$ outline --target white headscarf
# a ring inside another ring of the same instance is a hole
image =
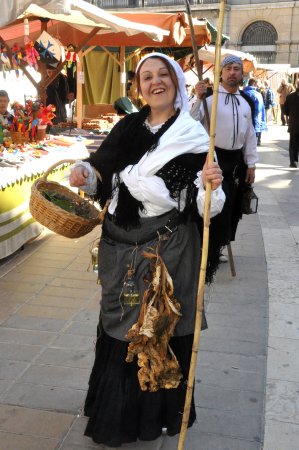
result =
[[[158,52],[154,52],[144,56],[139,62],[136,69],[137,73],[143,61],[154,56],[166,60],[170,63],[174,70],[176,74],[178,82],[178,89],[177,94],[174,105],[175,109],[179,108],[182,111],[189,111],[188,98],[186,88],[186,82],[185,78],[184,73],[180,66],[177,62],[166,55]]]

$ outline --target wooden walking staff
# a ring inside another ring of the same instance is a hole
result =
[[[199,281],[197,295],[197,306],[195,324],[193,345],[187,388],[184,411],[178,445],[178,450],[183,450],[188,425],[190,410],[194,381],[197,358],[200,340],[203,305],[204,288],[205,284],[208,250],[209,236],[210,214],[211,192],[211,183],[208,181],[206,188],[204,214],[204,224],[203,237],[202,254]],[[210,141],[208,159],[209,164],[213,163],[214,159],[214,150],[215,132],[218,95],[220,73],[221,51],[221,41],[223,25],[225,10],[226,0],[221,0],[216,43],[215,48],[215,64],[214,87],[210,125]],[[197,53],[196,48],[193,48],[194,53]]]

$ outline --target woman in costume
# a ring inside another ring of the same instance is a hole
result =
[[[139,112],[125,116],[113,129],[97,152],[83,162],[79,162],[72,168],[70,183],[98,196],[102,205],[111,197],[109,208],[104,220],[99,248],[99,276],[102,287],[102,297],[95,360],[90,379],[88,392],[85,404],[85,414],[89,419],[85,434],[96,442],[115,447],[138,439],[146,441],[158,438],[162,432],[162,428],[167,428],[167,434],[172,436],[180,432],[192,348],[201,248],[200,218],[203,214],[205,194],[204,185],[210,180],[212,187],[211,216],[217,215],[223,208],[225,197],[221,187],[222,173],[217,163],[207,164],[206,160],[209,143],[208,135],[200,123],[190,118],[184,75],[179,65],[167,56],[159,53],[146,55],[139,63],[136,73],[138,89],[147,104]],[[142,253],[150,248],[158,249],[173,281],[175,298],[180,302],[181,317],[170,340],[170,345],[179,363],[183,378],[175,389],[160,389],[155,392],[141,391],[137,374],[139,368],[136,361],[127,363],[128,342],[125,337],[130,329],[137,321],[149,271],[149,263]],[[140,301],[126,303],[122,294],[130,270]],[[192,401],[189,426],[195,421],[195,407]],[[101,182],[97,182],[94,168],[101,174]],[[209,264],[210,276],[215,268],[213,262]],[[201,328],[206,328],[205,317]],[[219,255],[220,248],[212,250]]]

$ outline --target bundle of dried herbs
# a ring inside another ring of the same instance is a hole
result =
[[[161,388],[169,389],[178,387],[182,377],[178,361],[169,345],[169,341],[173,334],[176,324],[181,316],[179,303],[174,297],[174,293],[173,282],[161,257],[156,253],[144,253],[144,256],[151,261],[151,271],[153,275],[152,281],[144,294],[140,314],[138,320],[127,333],[126,337],[130,342],[126,359],[127,362],[132,362],[136,354],[139,366],[138,377],[141,390],[146,391],[154,392]]]
[[[68,212],[84,218],[89,219],[93,218],[91,214],[91,211],[87,202],[83,201],[78,201],[74,199],[71,199],[60,193],[55,191],[44,191],[40,193],[49,201],[59,207]]]

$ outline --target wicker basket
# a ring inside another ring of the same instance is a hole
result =
[[[45,139],[46,135],[46,128],[47,126],[45,125],[43,126],[37,126],[36,139],[37,141]]]
[[[93,205],[88,202],[83,198],[66,187],[56,182],[47,180],[47,177],[53,169],[62,164],[76,162],[70,158],[59,162],[51,166],[42,177],[35,181],[31,189],[31,194],[29,207],[31,215],[39,222],[54,232],[63,236],[71,238],[78,238],[92,231],[95,226],[101,223],[107,209],[108,205],[101,212]],[[78,202],[83,202],[88,205],[89,212],[91,218],[85,218],[66,211],[48,200],[43,196],[41,192],[53,192],[53,191],[61,194],[69,199]]]
[[[28,131],[24,132],[25,133],[14,131],[9,132],[11,133],[12,142],[16,144],[21,144],[28,143],[29,141],[29,133]]]

